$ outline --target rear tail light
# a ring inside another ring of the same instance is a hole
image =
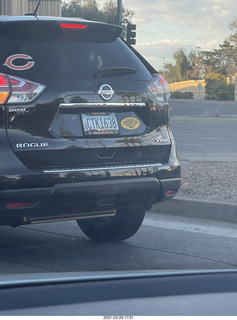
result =
[[[26,103],[31,102],[38,97],[41,92],[45,89],[45,86],[31,81],[16,77],[3,74],[0,74],[0,104],[9,103]]]
[[[159,74],[154,76],[148,86],[148,88],[152,93],[155,97],[158,102],[163,103],[167,103],[170,97],[171,90],[166,80]]]
[[[175,189],[173,190],[167,190],[164,192],[166,196],[172,196],[177,195],[175,194],[179,191]]]
[[[0,74],[0,104],[4,104],[7,100],[10,94],[10,89],[9,82],[7,76],[3,75],[5,74]]]
[[[28,202],[21,202],[19,203],[8,203],[6,204],[7,208],[11,209],[26,208],[32,206],[32,203]]]

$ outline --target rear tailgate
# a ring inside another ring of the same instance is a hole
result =
[[[15,153],[25,165],[31,168],[51,168],[62,167],[66,168],[82,166],[97,166],[108,164],[167,162],[170,148],[169,140],[165,139],[158,147],[153,137],[153,130],[164,132],[164,127],[168,124],[167,111],[167,106],[155,108],[147,93],[147,87],[151,78],[150,74],[141,62],[118,37],[121,31],[119,27],[87,22],[50,20],[40,21],[32,19],[28,21],[18,21],[0,24],[0,39],[3,46],[0,55],[0,73],[7,75],[12,91],[18,91],[14,98],[9,100],[6,105],[7,135],[12,148]],[[135,73],[95,76],[98,70],[114,67],[125,67],[134,69]],[[30,86],[42,88],[41,92],[35,96],[28,92]]]

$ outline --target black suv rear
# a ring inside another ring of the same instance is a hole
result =
[[[24,16],[26,17],[0,17],[0,189],[0,225],[15,225],[75,219],[85,234],[96,241],[116,241],[128,238],[136,232],[142,223],[145,213],[154,203],[175,196],[180,185],[180,166],[177,158],[175,142],[169,126],[168,96],[169,92],[168,84],[149,64],[141,55],[120,38],[121,28],[117,26],[76,19]]]

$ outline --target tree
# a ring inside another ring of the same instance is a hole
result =
[[[193,50],[191,50],[188,55],[188,62],[189,68],[187,71],[187,78],[191,80],[196,80],[201,78],[202,68],[202,67],[200,63],[199,56],[199,51],[198,54]]]
[[[205,79],[206,84],[205,89],[206,97],[204,97],[208,100],[234,100],[234,85],[232,84],[227,84],[225,76],[219,73],[211,73],[207,75],[206,74]]]
[[[95,20],[99,21],[102,19],[102,15],[95,0],[71,0],[71,1],[67,3],[63,3],[62,8],[62,16],[69,17],[74,17],[83,18],[87,20]]]
[[[205,66],[206,74],[214,72],[215,73],[219,73],[226,76],[230,76],[230,70],[232,70],[236,63],[236,51],[230,41],[226,40],[225,40],[223,44],[220,44],[218,49],[214,49],[211,51],[201,51],[200,55],[200,59],[203,65]]]
[[[117,24],[117,2],[110,0],[106,1],[103,5],[102,9],[100,9],[98,3],[94,0],[72,0],[67,3],[64,2],[62,6],[62,16],[73,17],[80,17],[89,20],[97,21],[114,24]],[[127,23],[130,22],[134,15],[135,11],[129,9],[125,9],[123,6],[122,13],[123,11],[122,21],[122,25],[124,30],[125,30]]]
[[[235,48],[237,45],[237,18],[235,19],[230,23],[229,27],[232,33],[231,34],[229,38],[229,39],[233,44],[234,42]]]
[[[210,51],[201,51],[198,57],[199,58],[199,62],[203,69],[205,74],[215,73],[219,73],[228,77],[234,76],[237,71],[237,18],[229,24],[231,32],[230,36],[221,44],[219,44],[219,49],[214,49]]]
[[[192,71],[193,73],[193,68],[195,68],[195,61],[196,57],[194,51],[190,51],[188,58],[186,55],[183,49],[180,49],[174,53],[175,64],[170,63],[166,63],[164,66],[165,73],[165,77],[168,82],[169,83],[173,83],[175,82],[188,80],[193,78],[191,75]],[[163,74],[163,71],[160,72]]]
[[[176,73],[177,81],[183,81],[187,80],[187,72],[189,69],[188,59],[183,50],[184,49],[179,49],[179,50],[175,52],[173,56],[176,62],[175,66],[176,68]]]
[[[208,51],[200,51],[196,52],[192,50],[187,54],[185,54],[184,50],[180,49],[174,53],[175,64],[165,64],[165,74],[168,81],[170,83],[178,81],[182,81],[192,79],[199,79],[203,78],[207,75],[219,74],[225,77],[224,78],[228,77],[232,78],[237,72],[237,17],[230,25],[231,35],[220,44],[218,48]],[[230,89],[230,95],[232,98],[233,89],[231,86],[224,88],[225,84],[220,87],[226,92]],[[212,79],[215,86],[216,88],[221,83],[217,81],[226,81],[222,79]]]
[[[110,0],[106,2],[105,3],[102,10],[104,15],[103,22],[104,20],[104,22],[116,24],[117,22],[117,13],[118,11],[117,2]],[[125,9],[123,5],[122,12],[122,25],[124,25],[128,23],[128,22],[131,23],[131,19],[132,19],[134,14],[136,12],[130,9]]]
[[[171,63],[165,63],[164,66],[165,73],[165,77],[168,83],[173,83],[177,81],[176,72],[176,67]],[[162,69],[159,73],[161,73],[164,77],[164,73]]]

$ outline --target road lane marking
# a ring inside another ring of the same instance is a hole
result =
[[[221,135],[220,137],[214,136],[216,137],[212,136],[203,136],[199,137],[196,138],[200,139],[215,139],[216,140],[223,139],[223,138]]]
[[[193,146],[191,147],[196,146],[203,146],[203,144],[198,144],[194,143],[190,144],[181,144],[177,143],[178,146]]]

